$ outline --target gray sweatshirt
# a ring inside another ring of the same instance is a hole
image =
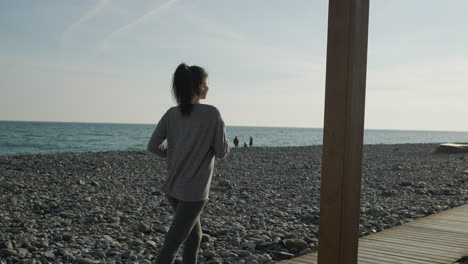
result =
[[[192,111],[189,116],[183,116],[177,107],[172,107],[163,115],[150,139],[148,146],[148,151],[162,157],[167,157],[167,171],[168,173],[166,181],[162,187],[162,191],[172,197],[184,201],[200,201],[208,199],[210,185],[213,172],[215,157],[221,159],[227,156],[229,152],[228,146],[229,142],[226,136],[224,122],[219,112],[214,106],[201,104],[195,104]],[[167,145],[163,142],[167,138]]]

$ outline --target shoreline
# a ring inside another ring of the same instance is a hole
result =
[[[67,151],[45,152],[23,153],[4,154],[0,154],[0,157],[23,156],[36,155],[48,155],[71,154],[81,154],[104,153],[108,153],[112,152],[119,153],[146,152],[146,149],[130,149],[128,150],[110,150],[88,151]],[[251,148],[256,149],[267,149],[282,148],[286,149],[291,148],[312,148],[318,147],[322,148],[323,144],[317,144],[313,145],[302,145],[280,146],[255,146]],[[442,142],[440,143],[403,143],[389,144],[385,143],[371,144],[363,144],[363,148],[370,146],[380,146],[385,145],[383,146],[417,145],[421,145],[425,146],[429,145],[433,145],[436,149],[437,145],[446,143],[448,142]],[[230,150],[236,149],[234,146],[229,146]],[[240,145],[237,149],[244,149],[246,148]],[[247,147],[248,150],[252,147]]]
[[[52,262],[125,263],[132,260],[150,264],[156,255],[172,218],[171,208],[159,189],[165,178],[165,161],[143,151],[104,151],[100,152],[76,152],[37,154],[0,155],[0,199],[5,202],[0,205],[0,245],[9,242],[16,255],[0,258],[8,263],[33,259],[42,263]],[[199,256],[199,263],[270,263],[316,250],[319,219],[319,187],[321,163],[321,145],[290,147],[260,147],[232,149],[227,159],[216,162],[209,201],[200,218],[205,235]],[[364,144],[360,236],[383,230],[463,204],[468,202],[468,154],[434,153],[438,144]]]
[[[0,123],[34,123],[57,124],[98,124],[109,125],[138,125],[153,126],[157,125],[156,121],[148,123],[144,123],[110,122],[103,122],[81,121],[75,121],[45,120],[0,120]],[[461,130],[451,130],[429,129],[408,129],[386,128],[364,128],[364,130],[383,131],[401,131],[424,132],[447,132],[464,133],[468,133],[468,130],[465,131]],[[323,127],[318,127],[296,126],[264,126],[242,125],[232,125],[226,124],[226,127],[249,128],[289,128],[323,130]]]

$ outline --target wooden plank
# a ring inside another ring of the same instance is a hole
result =
[[[403,235],[407,234],[411,234],[411,235],[424,237],[425,236],[430,236],[433,234],[439,236],[443,238],[456,238],[461,239],[468,238],[464,232],[461,232],[442,230],[430,227],[418,225],[407,225],[403,228],[394,228],[377,233],[369,235],[360,239],[366,239],[384,235],[387,236],[391,236],[395,234]]]
[[[370,251],[365,249],[360,249],[360,251],[362,255],[372,259],[376,260],[375,263],[380,263],[384,260],[389,262],[392,263],[405,261],[407,263],[423,264],[427,264],[427,261],[431,259],[428,258],[422,259],[415,258],[413,257],[409,258],[408,256],[403,256],[395,254],[389,254],[386,252],[381,251],[379,252]],[[436,262],[439,263],[447,263],[445,262]]]
[[[426,261],[431,260],[444,261],[442,262],[446,263],[451,260],[451,258],[443,256],[441,256],[437,253],[431,252],[433,253],[429,253],[409,250],[405,250],[400,248],[398,249],[391,248],[381,246],[383,247],[375,247],[377,248],[369,247],[365,247],[359,248],[359,252],[362,252],[362,254],[369,254],[369,252],[372,252],[385,255],[386,254],[391,255],[395,255],[404,257],[408,258],[421,259]]]
[[[453,225],[451,226],[446,224],[434,223],[422,223],[417,226],[426,227],[430,229],[441,230],[443,230],[449,232],[464,233],[468,234],[468,230],[464,229],[464,227],[459,225]]]
[[[468,222],[468,215],[464,216],[460,216],[452,215],[450,216],[446,216],[440,218],[443,220],[451,221],[449,220],[451,220],[459,222]]]
[[[364,261],[374,264],[392,264],[399,263],[418,264],[423,264],[421,263],[404,260],[394,259],[388,258],[381,256],[374,256],[366,254],[359,254],[358,259],[359,260],[358,263],[362,263]],[[402,261],[406,261],[407,262],[402,262]]]
[[[451,252],[458,253],[461,251],[449,246],[435,245],[428,243],[423,243],[412,241],[394,239],[390,239],[386,237],[382,237],[367,241],[365,241],[371,245],[368,246],[379,248],[377,247],[387,246],[397,248],[395,249],[402,248],[406,248],[416,250],[420,252],[433,252],[442,250],[448,254]]]
[[[358,257],[358,263],[361,264],[376,264],[375,261],[365,259],[361,258]]]
[[[428,229],[438,230],[443,231],[458,233],[468,234],[468,230],[462,227],[458,226],[452,226],[442,225],[430,223],[422,223],[417,225],[419,226],[417,227],[425,227]]]
[[[294,259],[286,260],[282,260],[281,263],[284,264],[304,264],[304,263],[298,260],[297,261],[295,257]]]
[[[308,263],[312,263],[316,264],[318,260],[317,259],[317,254],[312,255],[310,254],[306,254],[308,255],[299,256],[301,257],[294,258],[294,260],[299,259],[299,261],[307,261]]]
[[[413,232],[417,231],[418,232],[422,235],[429,233],[433,233],[439,235],[450,235],[454,237],[458,237],[456,236],[463,237],[467,237],[463,233],[451,232],[433,229],[426,227],[425,227],[418,225],[406,225],[404,231],[407,232]]]
[[[366,243],[363,242],[363,248],[375,248],[373,249],[388,248],[394,249],[396,250],[405,249],[412,252],[428,253],[428,254],[436,252],[439,252],[436,254],[440,254],[440,252],[445,252],[443,253],[451,254],[451,252],[446,252],[445,250],[441,249],[428,248],[422,247],[419,245],[397,243],[395,243],[388,241],[366,241]]]
[[[460,224],[460,223],[464,224],[468,223],[468,216],[461,216],[447,215],[442,217],[432,220],[434,221],[422,221],[425,222],[438,222],[447,223],[447,222],[451,223]]]
[[[398,252],[402,257],[404,252],[406,256],[406,257],[411,258],[414,256],[421,255],[431,255],[431,254],[443,256],[444,260],[446,258],[453,258],[454,255],[458,255],[457,253],[453,252],[446,253],[448,252],[442,249],[438,250],[427,250],[427,249],[415,246],[416,247],[412,247],[405,245],[394,245],[382,243],[377,243],[379,244],[371,245],[372,246],[366,245],[367,246],[359,249],[362,250],[369,250],[378,251],[387,250],[390,252]],[[406,250],[403,249],[406,248]],[[440,254],[443,253],[442,255]]]
[[[306,258],[297,257],[292,260],[283,261],[280,263],[299,264],[316,264],[317,262],[310,259]]]
[[[306,260],[300,259],[299,258],[301,257],[298,257],[293,259],[281,261],[282,264],[284,263],[287,264],[308,264],[312,263],[313,264],[317,264],[315,263],[310,261],[310,262]]]
[[[297,257],[298,258],[307,258],[317,261],[317,252],[313,253],[315,254],[307,254]]]
[[[418,223],[416,226],[432,226],[430,225],[444,227],[461,228],[465,228],[468,223],[468,222],[465,223],[454,221],[451,222],[446,220],[445,221],[441,221],[425,222]],[[408,226],[412,226],[414,225],[410,225]]]
[[[436,223],[449,225],[454,226],[460,225],[463,226],[467,224],[468,223],[468,219],[461,220],[454,218],[450,218],[446,217],[448,218],[441,218],[435,219],[432,221],[423,221],[420,223]]]
[[[323,150],[322,163],[320,220],[318,264],[357,264],[358,235],[362,163],[362,146],[364,122],[365,89],[367,53],[369,0],[329,0],[329,9],[325,107]]]
[[[433,264],[452,263],[468,252],[468,235],[463,231],[468,230],[468,221],[457,221],[451,222],[447,220],[453,217],[460,220],[460,215],[466,215],[468,218],[468,205],[458,207],[396,227],[363,237],[359,241],[359,247],[358,264],[394,264],[398,263],[415,264]],[[300,262],[315,263],[310,261],[315,261],[317,257],[317,252],[302,256]],[[298,264],[292,258],[287,264]]]
[[[398,254],[401,256],[406,256],[410,258],[414,257],[418,257],[433,256],[434,259],[438,259],[445,260],[453,258],[452,254],[457,254],[453,252],[448,252],[442,249],[434,250],[430,250],[416,246],[410,246],[398,244],[386,243],[377,243],[373,244],[367,244],[359,250],[382,251],[388,252],[394,254]]]
[[[436,233],[420,234],[408,231],[410,232],[389,233],[384,236],[375,236],[364,239],[361,239],[362,242],[375,239],[387,238],[400,239],[411,241],[415,240],[415,241],[419,240],[437,244],[442,243],[447,243],[449,244],[454,241],[460,242],[464,242],[464,243],[468,242],[468,238],[465,234],[465,237],[455,236],[450,236],[450,233],[442,235]]]
[[[461,241],[468,242],[468,237],[467,235],[462,233],[448,232],[430,232],[430,233],[426,231],[427,233],[416,232],[409,229],[406,230],[406,232],[390,233],[389,233],[384,236],[389,237],[399,237],[411,240],[413,238],[423,239],[429,241],[440,241],[444,242],[457,241]],[[429,229],[431,231],[437,231],[439,230]]]
[[[452,225],[466,224],[468,221],[468,219],[465,218],[468,217],[468,216],[464,217],[464,219],[460,216],[461,219],[458,218],[453,216],[446,216],[443,218],[437,218],[433,220],[429,221],[422,221],[419,223],[432,223],[436,222],[445,223],[449,223]],[[414,222],[415,221],[411,222],[410,223],[410,224]]]
[[[410,234],[386,234],[385,238],[403,239],[407,241],[418,241],[425,242],[433,244],[438,244],[451,245],[455,246],[460,244],[460,242],[468,244],[468,240],[466,239],[461,240],[448,237],[443,237],[431,236],[431,233],[426,236],[420,236],[422,235],[417,236]],[[360,240],[360,243],[363,242],[366,240]]]
[[[437,218],[442,217],[460,216],[468,216],[468,213],[463,210],[458,210],[457,208],[459,207],[455,207],[435,214],[432,215],[438,215]],[[430,217],[429,215],[428,217]]]
[[[462,219],[468,217],[468,213],[460,211],[450,212],[451,210],[456,209],[454,208],[452,209],[450,209],[441,213],[441,216],[436,217],[437,219],[444,218],[460,218]],[[426,220],[429,221],[430,221],[430,218]],[[430,215],[429,217],[431,217]]]
[[[457,254],[460,252],[450,250],[446,250],[446,248],[441,248],[437,249],[424,247],[420,245],[405,244],[396,242],[388,241],[373,241],[375,242],[369,245],[366,245],[365,249],[366,248],[374,249],[376,250],[380,250],[380,248],[386,248],[393,249],[398,251],[400,249],[406,248],[408,253],[411,252],[427,253],[428,254],[435,253],[440,254],[441,252],[443,253],[452,254]]]

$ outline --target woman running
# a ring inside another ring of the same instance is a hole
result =
[[[172,91],[178,106],[171,108],[163,115],[150,139],[148,146],[148,151],[162,157],[167,157],[167,179],[161,188],[175,212],[173,220],[156,261],[157,264],[172,264],[181,245],[185,241],[182,257],[184,264],[196,263],[202,234],[200,215],[208,198],[215,158],[223,159],[229,152],[229,142],[226,136],[224,122],[218,110],[212,105],[200,104],[200,100],[206,98],[208,90],[207,81],[208,74],[204,69],[198,66],[189,66],[182,62],[177,68],[173,76]]]

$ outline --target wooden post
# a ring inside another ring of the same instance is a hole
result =
[[[329,0],[328,44],[327,52],[325,110],[321,186],[319,245],[318,264],[357,264],[357,258],[359,231],[360,198],[362,166],[362,153],[364,118],[366,71],[367,53],[369,0]]]

